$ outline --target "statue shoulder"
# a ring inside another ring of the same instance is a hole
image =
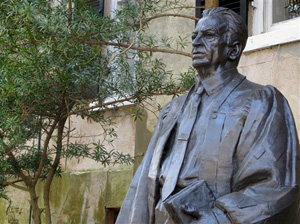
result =
[[[266,86],[252,82],[246,79],[235,89],[227,100],[230,106],[231,110],[243,111],[245,115],[249,114],[250,110],[253,110],[253,108],[262,109],[266,107],[271,107],[275,104],[280,104],[285,105],[286,100],[282,94],[274,86],[268,85]]]
[[[281,110],[281,109],[289,111],[290,109],[288,103],[288,102],[282,93],[275,87],[271,85],[267,85],[265,86],[255,83],[248,81],[246,83],[247,87],[245,91],[248,92],[243,96],[245,96],[244,101],[244,106],[245,104],[244,110],[249,112],[252,111],[261,111],[268,110],[269,112],[273,110]]]
[[[261,86],[255,90],[253,95],[253,99],[260,99],[264,101],[268,101],[272,102],[275,100],[285,100],[285,98],[281,92],[275,87],[271,85],[263,86],[259,85]]]
[[[161,115],[162,119],[165,119],[170,112],[173,114],[179,113],[187,97],[188,93],[182,95],[178,97],[177,97],[166,104],[163,108],[161,112]]]
[[[178,107],[179,105],[183,105],[183,104],[185,101],[187,97],[188,93],[187,93],[185,94],[184,94],[175,98],[169,102],[163,107],[166,108],[170,108],[175,106]]]
[[[280,91],[273,86],[271,85],[267,85],[265,86],[245,79],[242,84],[238,87],[238,92],[243,92],[245,97],[250,98],[252,98],[252,100],[265,100],[277,98],[284,98]]]

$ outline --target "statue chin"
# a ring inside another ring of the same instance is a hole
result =
[[[208,58],[203,58],[201,59],[193,59],[192,64],[192,65],[196,70],[201,68],[209,66],[211,64],[210,60],[206,59]]]

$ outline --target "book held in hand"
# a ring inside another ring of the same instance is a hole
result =
[[[189,224],[198,219],[201,219],[201,214],[197,211],[205,210],[209,209],[211,204],[215,199],[215,198],[211,191],[204,180],[200,180],[188,186],[177,193],[167,198],[163,203],[173,221],[179,224]]]

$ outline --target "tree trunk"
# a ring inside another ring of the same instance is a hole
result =
[[[62,143],[64,132],[64,128],[67,117],[64,118],[58,122],[58,127],[56,145],[56,153],[54,161],[50,170],[45,181],[44,188],[44,196],[43,194],[44,200],[45,210],[46,220],[46,224],[50,224],[52,223],[51,218],[50,198],[50,189],[53,178],[56,172],[60,162],[62,147]]]
[[[45,210],[46,220],[46,224],[50,224],[52,223],[51,216],[50,198],[50,188],[52,180],[52,177],[51,180],[48,180],[48,177],[44,187],[44,200]]]
[[[38,203],[38,197],[36,195],[35,188],[33,187],[34,188],[30,190],[31,203],[30,201],[32,208],[32,213],[33,223],[36,224],[41,224],[41,217],[42,209],[39,208]]]

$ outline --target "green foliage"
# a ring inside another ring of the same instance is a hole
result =
[[[135,122],[136,121],[139,120],[137,119],[142,120],[143,118],[144,114],[142,109],[140,108],[136,108],[132,109],[132,116]]]
[[[144,31],[148,28],[147,17],[152,16],[157,12],[161,13],[182,5],[180,1],[140,1],[140,5],[126,0],[122,10],[115,12],[115,18],[101,17],[93,10],[87,7],[84,0],[72,0],[74,8],[70,8],[67,0],[56,1],[55,5],[50,1],[39,0],[29,1],[1,0],[0,5],[0,187],[0,197],[5,198],[5,187],[9,185],[8,180],[17,180],[14,184],[23,181],[27,189],[34,188],[36,183],[36,178],[46,180],[51,183],[51,175],[61,175],[60,159],[64,157],[68,159],[84,157],[90,158],[105,165],[120,163],[130,164],[133,158],[113,150],[107,151],[104,145],[111,144],[117,135],[109,119],[105,118],[102,113],[92,110],[90,102],[97,102],[92,108],[102,110],[113,104],[104,99],[112,98],[118,102],[130,101],[138,104],[154,95],[167,94],[176,94],[184,92],[191,84],[195,74],[193,70],[183,73],[180,80],[174,80],[171,71],[166,70],[165,64],[159,59],[153,58],[151,50],[143,51],[139,49],[133,49],[122,52],[126,46],[136,46],[135,42],[138,38],[140,47],[156,49],[160,47],[173,50],[171,46],[173,41],[177,43],[177,49],[185,49],[188,40],[184,37],[178,37],[178,41],[167,37],[158,40],[153,36],[147,36]],[[71,131],[65,128],[65,123],[71,115],[81,116],[103,124],[104,130],[103,141],[91,144],[68,143],[63,145],[63,140],[67,139]],[[35,143],[43,135],[43,144]],[[136,119],[140,117],[139,110],[135,112]]]
[[[180,74],[181,87],[183,89],[188,89],[195,83],[196,71],[193,67],[189,67],[187,72],[184,72]]]

